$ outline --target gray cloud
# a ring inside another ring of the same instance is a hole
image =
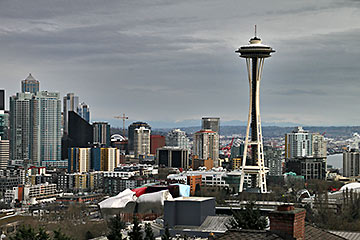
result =
[[[41,83],[41,88],[53,91],[60,91],[62,95],[73,91],[91,106],[93,119],[110,119],[121,112],[125,112],[133,119],[157,121],[180,121],[186,119],[197,119],[204,115],[220,116],[223,120],[235,120],[246,121],[248,105],[248,85],[244,60],[237,57],[234,50],[247,42],[253,33],[253,24],[258,23],[260,36],[277,51],[271,59],[266,60],[261,89],[261,109],[263,121],[297,122],[307,124],[348,124],[357,125],[360,117],[354,110],[360,85],[358,64],[360,48],[357,43],[360,36],[360,21],[358,3],[350,1],[310,1],[292,2],[280,0],[274,1],[261,1],[256,5],[250,2],[232,0],[190,1],[94,1],[50,1],[40,0],[32,1],[6,0],[0,2],[0,68],[3,75],[2,88],[6,88],[8,96],[20,90],[20,82],[30,71]],[[343,118],[349,115],[354,117]]]

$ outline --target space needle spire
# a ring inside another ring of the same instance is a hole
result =
[[[266,178],[267,168],[265,168],[264,161],[263,142],[261,125],[260,110],[260,94],[259,90],[263,67],[265,58],[271,57],[271,53],[276,51],[269,46],[264,45],[259,37],[257,37],[257,30],[255,24],[255,36],[251,38],[249,44],[242,46],[237,50],[235,52],[240,54],[239,57],[245,58],[247,68],[250,91],[249,111],[247,127],[246,131],[245,142],[241,171],[239,192],[244,191],[244,184],[245,174],[250,174],[251,184],[250,188],[259,188],[262,194],[267,192]],[[248,157],[248,149],[250,153]]]

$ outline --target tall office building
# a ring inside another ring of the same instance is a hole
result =
[[[182,131],[179,129],[173,129],[167,134],[166,139],[166,146],[171,146],[178,147],[182,149],[190,150],[190,144],[189,139],[184,131]]]
[[[62,141],[62,159],[67,159],[68,157],[68,148],[79,147],[84,148],[92,146],[93,142],[93,128],[91,124],[89,123],[75,112],[73,111],[69,111],[68,114],[68,134],[63,136]]]
[[[31,101],[31,156],[31,160],[34,165],[38,166],[45,165],[45,162],[61,161],[61,107],[60,94],[55,92],[41,91],[36,93]]]
[[[78,110],[79,100],[78,96],[75,96],[74,93],[68,93],[67,95],[63,97],[63,126],[64,134],[67,134],[68,132],[68,113],[69,111],[73,111],[77,112]]]
[[[0,138],[0,169],[5,169],[7,168],[10,154],[10,151],[9,140],[4,140]]]
[[[325,140],[324,136],[318,133],[313,133],[312,136],[312,148],[313,154],[311,154],[315,157],[327,157],[327,144]]]
[[[82,102],[79,106],[78,104],[77,112],[82,118],[88,122],[90,122],[90,111],[89,107],[86,103]]]
[[[151,126],[144,122],[135,122],[130,125],[129,124],[128,131],[128,150],[130,153],[134,151],[134,139],[135,129],[142,127],[144,127],[150,130],[151,130]]]
[[[93,138],[94,144],[98,145],[103,147],[103,146],[107,147],[110,146],[110,125],[106,122],[94,122],[93,125]]]
[[[32,99],[33,93],[18,93],[15,95],[10,97],[10,158],[14,160],[26,160],[30,159],[30,150],[31,128],[32,128],[31,119],[32,112],[30,107],[30,103]]]
[[[23,93],[27,92],[28,93],[35,93],[39,91],[39,81],[34,78],[30,73],[28,77],[24,80],[21,83],[21,92]]]
[[[203,117],[202,120],[202,128],[200,129],[209,129],[213,131],[218,133],[220,136],[220,118],[218,117]]]
[[[137,159],[140,155],[144,155],[145,156],[150,154],[150,138],[151,130],[143,126],[136,129],[135,128],[134,135],[134,154]]]
[[[218,167],[219,153],[219,136],[217,132],[205,129],[195,132],[194,136],[193,155],[198,157],[196,158],[201,159],[212,159],[214,163],[214,167]]]
[[[177,147],[171,147],[167,146],[165,147],[159,148],[157,149],[156,160],[157,165],[167,167],[180,168],[187,169],[189,165],[189,162],[188,155],[189,157],[188,150]]]
[[[312,156],[313,153],[312,146],[311,134],[307,131],[303,130],[303,128],[301,127],[297,127],[291,132],[293,133],[287,133],[285,136],[285,158],[289,159],[293,158],[302,157]]]

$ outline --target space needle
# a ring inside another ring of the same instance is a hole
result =
[[[268,171],[264,164],[264,158],[262,134],[259,102],[260,98],[259,91],[262,72],[265,58],[271,57],[271,53],[276,51],[269,46],[264,45],[259,37],[257,37],[256,30],[256,25],[255,27],[255,36],[251,38],[249,44],[242,46],[234,52],[241,54],[238,56],[246,59],[246,63],[249,83],[250,91],[249,90],[250,96],[248,120],[245,139],[245,143],[242,163],[239,191],[241,193],[244,189],[244,185],[245,175],[250,175],[251,183],[250,188],[259,188],[261,193],[267,193],[266,174]],[[248,150],[250,150],[250,156],[248,156]]]

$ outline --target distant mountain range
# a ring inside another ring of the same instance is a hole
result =
[[[146,122],[154,129],[175,128],[184,128],[196,126],[200,126],[201,124],[201,119],[188,119],[190,120],[174,121],[145,121]],[[299,126],[299,124],[298,123],[286,122],[262,122],[262,126],[269,126],[288,127],[292,127]],[[246,126],[247,122],[236,120],[226,121],[222,121],[220,118],[220,122],[221,126]],[[108,119],[107,121],[109,122],[111,126],[122,128],[122,122],[118,120],[114,119]],[[133,122],[135,122],[139,120],[126,120],[127,126]],[[104,120],[97,119],[93,121],[102,121]],[[140,120],[140,121],[144,121],[144,120]]]
[[[304,129],[313,132],[317,132],[325,135],[325,137],[335,138],[338,137],[351,138],[353,133],[356,132],[360,133],[360,126],[303,126]],[[286,133],[290,133],[294,128],[294,126],[288,126],[284,127],[278,126],[269,126],[263,125],[262,129],[264,137],[284,137]],[[224,136],[230,136],[236,134],[240,134],[244,137],[246,130],[246,126],[220,126],[220,134]],[[168,127],[158,128],[152,127],[152,134],[160,134],[165,136],[167,132],[176,127]],[[198,126],[182,127],[179,126],[175,128],[179,128],[184,131],[190,136],[201,128],[199,124]],[[111,133],[117,132],[121,133],[120,129],[113,128]]]

